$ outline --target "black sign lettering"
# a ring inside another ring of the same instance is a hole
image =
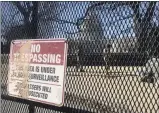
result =
[[[32,72],[34,72],[35,68],[34,70],[34,66],[25,66],[24,69],[25,70]]]
[[[36,72],[39,72],[39,66],[36,66]]]
[[[37,92],[33,91],[29,91],[29,96],[35,97],[39,98],[46,99],[48,98],[48,94],[44,93]]]
[[[42,89],[42,91],[51,93],[51,87],[43,86]]]
[[[29,66],[29,71],[34,72],[34,66]]]
[[[55,68],[51,67],[41,67],[41,71],[42,73],[46,73],[55,74]]]
[[[29,84],[28,87],[29,89],[34,90],[41,91],[41,85],[39,85]]]
[[[48,75],[42,74],[29,74],[29,78],[31,81],[31,79],[35,80],[39,80],[53,82],[59,82],[59,76]]]

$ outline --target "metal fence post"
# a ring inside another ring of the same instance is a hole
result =
[[[28,109],[29,109],[29,113],[35,113],[35,108],[34,110],[35,106],[31,103],[30,102]]]

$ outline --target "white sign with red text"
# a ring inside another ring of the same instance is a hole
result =
[[[44,39],[40,40],[16,40],[12,41],[11,45],[10,54],[9,64],[8,83],[8,92],[10,96],[12,96],[17,97],[39,102],[58,106],[62,106],[64,102],[64,84],[66,67],[67,61],[66,63],[67,57],[67,44],[65,39]]]

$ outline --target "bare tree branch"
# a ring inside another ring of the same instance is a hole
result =
[[[17,7],[20,12],[24,15],[28,14],[27,13],[24,7],[21,6],[20,2],[12,2],[14,6],[15,5]]]
[[[44,18],[41,18],[40,20],[45,22],[46,21],[52,21],[59,22],[59,24],[64,24],[64,23],[76,25],[76,22],[72,22],[67,20],[63,20],[55,17],[48,17]]]
[[[103,1],[105,2],[101,1],[103,2],[98,2],[88,7],[83,17],[79,18],[77,21],[85,19],[85,17],[89,14],[90,10],[94,9],[95,7],[104,5],[105,4],[109,2],[107,2]]]
[[[27,4],[28,14],[30,14],[33,9],[35,5],[33,4],[33,6],[31,6],[31,4],[29,2],[26,3]],[[34,2],[33,3],[34,3]]]
[[[141,23],[142,19],[141,17],[143,16],[141,15],[139,10],[140,8],[140,2],[135,2],[131,5],[131,9],[132,8],[134,12],[135,20],[137,20],[138,23]]]
[[[43,11],[39,13],[38,14],[38,18],[40,18],[49,12],[48,11],[48,10],[44,11]],[[59,13],[53,16],[55,16],[55,17],[60,13],[62,13],[62,10],[63,12],[65,8],[66,10],[66,5],[64,5],[64,7],[58,11]],[[50,9],[49,8],[49,10],[50,10]]]
[[[13,21],[16,15],[20,13],[19,12],[18,10],[16,13],[12,15],[12,18],[10,22]]]
[[[151,1],[148,8],[147,9],[145,16],[143,21],[145,22],[146,20],[149,21],[152,19],[155,8],[156,2]]]
[[[129,15],[125,17],[120,18],[120,19],[114,21],[110,21],[106,23],[107,26],[111,26],[120,21],[128,19],[134,16],[133,14],[131,15]]]
[[[29,9],[31,7],[29,2],[26,2],[27,9]]]
[[[97,7],[107,4],[113,4],[113,2],[103,1],[101,2],[97,2],[87,8],[86,12],[83,17],[80,18],[76,21],[84,20],[87,15],[88,15],[91,10],[96,8]],[[118,3],[113,6],[115,7],[110,8],[113,10],[117,8],[118,7],[126,5],[130,5],[134,3],[135,2],[129,1],[131,2],[127,2],[123,1],[124,2],[118,2]]]

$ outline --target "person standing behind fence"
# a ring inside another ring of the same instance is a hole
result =
[[[104,59],[106,66],[105,67],[107,72],[109,68],[109,67],[108,63],[109,65],[110,54],[110,50],[112,46],[111,44],[107,44],[106,48],[103,50],[104,55]]]
[[[1,42],[1,54],[3,54],[3,50],[4,46],[3,47],[3,42]]]
[[[80,70],[80,72],[84,72],[83,66],[83,62],[84,58],[83,56],[84,52],[81,44],[79,43],[76,50],[75,49],[76,53],[77,65],[77,69],[76,67],[77,71]]]

